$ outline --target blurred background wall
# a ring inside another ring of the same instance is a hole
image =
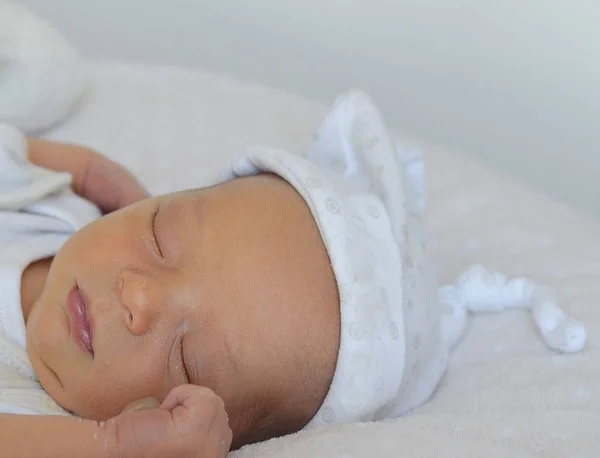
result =
[[[88,57],[95,58],[203,67],[294,92],[329,103],[336,93],[351,87],[363,87],[373,95],[394,128],[471,154],[560,199],[600,217],[600,137],[597,125],[600,121],[600,2],[594,0],[165,0],[16,0],[55,23]]]

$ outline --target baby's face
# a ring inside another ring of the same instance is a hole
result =
[[[86,418],[102,420],[117,415],[130,402],[149,396],[162,400],[174,386],[185,383],[208,386],[223,397],[231,417],[283,395],[291,397],[298,391],[303,397],[290,404],[306,403],[302,417],[307,421],[323,400],[334,372],[339,342],[339,304],[336,283],[319,232],[305,203],[288,184],[277,178],[263,174],[199,191],[188,191],[149,199],[99,219],[74,235],[54,258],[44,289],[27,320],[29,355],[43,388],[63,407]],[[83,305],[86,316],[77,317],[73,310]],[[79,335],[89,327],[90,343]]]

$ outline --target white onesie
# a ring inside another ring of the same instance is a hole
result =
[[[26,352],[26,330],[21,305],[21,280],[24,269],[32,262],[55,255],[70,235],[100,216],[95,206],[73,194],[70,188],[71,178],[69,174],[52,172],[35,166],[27,161],[26,140],[18,131],[0,123],[0,412],[18,414],[68,414],[45,393],[37,381]]]

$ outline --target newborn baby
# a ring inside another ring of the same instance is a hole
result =
[[[0,153],[0,408],[0,439],[13,456],[225,456],[232,441],[233,448],[308,428],[397,417],[429,399],[445,371],[449,345],[440,316],[437,285],[426,257],[422,224],[423,196],[420,157],[395,145],[370,99],[358,91],[340,98],[304,157],[268,148],[251,148],[240,154],[221,181],[210,187],[143,199],[143,191],[128,197],[135,203],[101,217],[98,207],[69,191],[71,185],[84,196],[91,192],[80,184],[91,177],[75,173],[75,165],[53,145],[29,149],[31,161],[72,172],[73,177],[29,164],[25,138],[5,125],[0,132],[5,144]],[[111,176],[100,174],[107,193],[93,193],[101,207],[120,207],[111,198]]]
[[[151,412],[179,386],[207,387],[223,400],[236,447],[307,428],[397,415],[424,401],[433,392],[446,363],[435,306],[436,288],[428,283],[420,236],[418,206],[403,172],[402,155],[395,149],[374,107],[363,94],[353,93],[340,100],[305,158],[269,148],[250,149],[239,157],[223,181],[214,186],[145,199],[100,218],[97,207],[70,192],[71,176],[33,167],[23,156],[23,137],[5,127],[5,137],[12,138],[1,153],[0,222],[4,292],[1,307],[3,344],[10,340],[11,356],[1,361],[28,382],[13,391],[1,381],[0,409],[10,413],[69,414],[118,426],[124,409],[142,398]],[[222,441],[229,445],[225,430]]]

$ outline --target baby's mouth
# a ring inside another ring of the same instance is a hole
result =
[[[70,320],[71,334],[80,347],[87,352],[93,357],[94,353],[92,342],[92,336],[89,311],[84,296],[76,284],[67,297],[67,310]]]

